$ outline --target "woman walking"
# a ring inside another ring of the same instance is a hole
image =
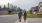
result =
[[[24,21],[26,21],[26,10],[24,13]]]

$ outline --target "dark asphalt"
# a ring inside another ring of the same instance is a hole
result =
[[[17,19],[18,21],[18,15],[17,14],[14,16],[4,16],[0,17],[0,23],[14,23]]]

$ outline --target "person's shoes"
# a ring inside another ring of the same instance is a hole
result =
[[[19,22],[21,22],[20,20]]]

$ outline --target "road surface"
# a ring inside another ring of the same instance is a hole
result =
[[[18,15],[16,14],[12,16],[0,16],[0,23],[13,23],[17,21],[18,19]],[[29,18],[27,19],[28,23],[42,23],[42,18]]]
[[[28,18],[28,23],[42,23],[42,18]]]
[[[14,23],[17,19],[18,21],[18,15],[16,14],[12,16],[0,16],[0,23]]]

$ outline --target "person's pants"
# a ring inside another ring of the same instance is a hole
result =
[[[26,21],[26,17],[24,17],[24,21]]]
[[[19,16],[19,22],[21,22],[21,16]]]

